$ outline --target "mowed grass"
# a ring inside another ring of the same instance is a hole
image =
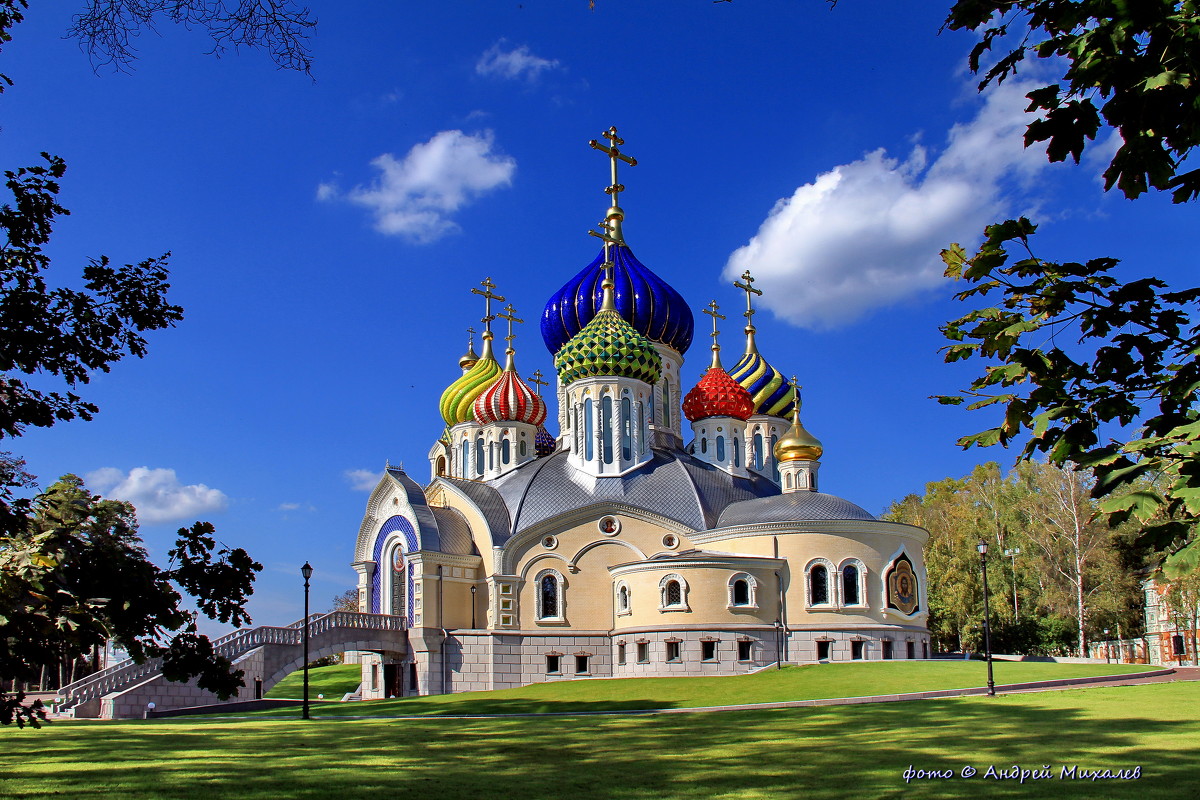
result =
[[[0,730],[0,798],[313,798],[344,797],[431,798],[654,798],[972,798],[1187,798],[1200,796],[1195,750],[1200,738],[1200,683],[1175,683],[865,705],[759,711],[656,715],[392,720],[186,718],[148,721],[59,723],[40,731]],[[1137,781],[1061,780],[1063,765],[1089,769],[1142,767]],[[989,767],[1051,768],[1053,778],[1023,784],[983,777]],[[904,782],[905,769],[952,770],[957,777],[968,766],[977,771],[975,777]]]
[[[589,679],[546,682],[513,689],[349,703],[325,703],[313,708],[312,714],[328,716],[372,716],[518,714],[686,708],[892,694],[931,690],[965,688],[986,685],[986,663],[957,661],[879,661],[797,666],[764,670],[750,675],[702,678]],[[997,684],[1143,672],[1154,667],[1127,665],[996,662],[993,667]],[[295,708],[256,713],[278,716],[296,715]]]
[[[361,680],[361,667],[356,664],[344,664],[309,669],[310,698],[316,698],[318,694],[324,694],[327,699],[340,700],[345,694],[355,691]],[[266,693],[266,698],[299,698],[303,696],[303,671],[297,671],[287,676]]]

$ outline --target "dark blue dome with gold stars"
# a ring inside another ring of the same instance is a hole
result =
[[[653,341],[667,345],[681,354],[686,352],[692,342],[694,322],[691,310],[678,292],[635,258],[626,244],[613,245],[614,261],[613,274],[616,311],[638,331]],[[547,303],[541,322],[542,336],[552,355],[588,324],[601,308],[604,253],[602,249],[596,259],[564,285]]]

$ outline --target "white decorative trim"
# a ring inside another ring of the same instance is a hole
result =
[[[688,595],[690,588],[686,580],[678,573],[674,572],[666,575],[659,581],[660,603],[658,610],[662,612],[690,612],[691,610],[688,604]],[[676,603],[669,603],[667,598],[668,584],[672,581],[676,582],[680,591],[680,601]]]
[[[758,582],[754,576],[747,572],[738,572],[731,575],[727,583],[728,597],[727,610],[758,610],[757,598]],[[748,602],[743,604],[735,603],[734,586],[738,580],[746,581]]]

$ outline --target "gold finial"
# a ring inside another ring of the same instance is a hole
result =
[[[468,350],[459,358],[459,366],[465,371],[479,361],[480,356],[474,352],[474,335],[476,331],[473,327],[468,327],[467,331],[469,335],[468,346]]]
[[[468,351],[473,351],[473,343],[474,336],[476,332],[473,327],[469,327],[465,330],[467,330],[469,336],[468,347]]]
[[[537,369],[529,379],[529,383],[533,384],[537,387],[536,392],[540,398],[541,393],[541,386],[549,386],[549,382],[544,379],[543,374],[540,369]]]
[[[713,354],[710,368],[722,368],[719,356],[720,346],[718,340],[719,332],[717,328],[717,321],[726,319],[726,317],[718,313],[719,307],[714,299],[702,312],[711,316],[713,321],[713,330],[711,335],[713,340],[711,348]]]
[[[513,323],[524,323],[524,320],[515,316],[515,309],[510,302],[497,317],[507,321],[506,350],[507,362],[505,368],[509,370],[515,370],[514,355],[515,351],[512,344],[515,337],[513,330]]]
[[[636,159],[621,152],[618,148],[626,143],[617,134],[615,125],[601,135],[610,142],[607,146],[594,139],[588,142],[591,147],[604,153],[610,157],[611,183],[604,191],[611,196],[611,205],[601,226],[605,234],[594,234],[618,244],[623,244],[622,222],[625,214],[619,205],[619,194],[626,188],[618,181],[618,161],[623,161],[632,167],[637,165]]]
[[[822,443],[805,428],[800,421],[800,388],[794,375],[790,382],[794,394],[793,419],[789,430],[775,445],[774,454],[779,463],[799,460],[818,461],[823,453]]]
[[[747,311],[743,314],[747,319],[747,324],[744,330],[747,336],[746,354],[757,353],[754,335],[756,330],[751,319],[756,312],[753,306],[752,295],[763,295],[762,291],[753,287],[754,278],[747,269],[742,276],[743,282],[734,281],[734,286],[745,291],[747,303]]]
[[[492,293],[492,289],[497,288],[489,276],[480,283],[485,289],[472,288],[470,292],[485,297],[485,315],[481,320],[485,325],[485,331],[483,335],[485,342],[493,339],[490,324],[497,317],[491,313],[491,301],[505,302],[506,298]]]

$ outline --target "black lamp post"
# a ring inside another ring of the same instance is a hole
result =
[[[301,570],[304,581],[304,613],[302,638],[303,644],[303,696],[302,719],[310,719],[309,692],[309,673],[308,669],[309,659],[309,581],[313,572],[313,567],[306,561]]]
[[[774,622],[774,626],[776,633],[777,657],[777,669],[781,669],[782,651],[782,622],[778,617]]]
[[[987,558],[988,544],[984,539],[980,539],[976,548],[980,554],[983,585],[984,611],[983,627],[988,677],[988,696],[995,696],[993,674],[992,657],[990,641],[990,625],[989,594],[987,578]]]
[[[476,629],[476,599],[477,587],[473,584],[470,588],[472,600],[471,603],[472,609],[471,629]]]

